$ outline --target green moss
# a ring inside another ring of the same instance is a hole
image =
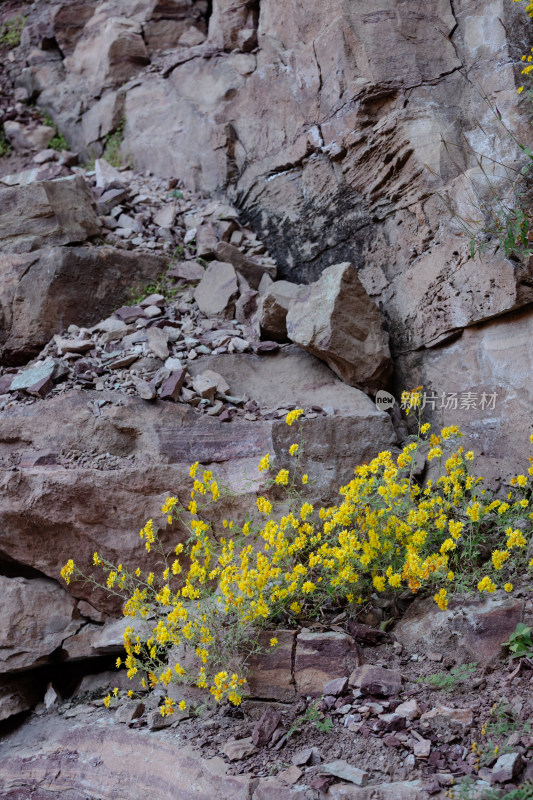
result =
[[[65,150],[69,150],[69,145],[63,134],[59,132],[57,126],[52,119],[49,114],[45,112],[43,115],[43,123],[48,126],[53,128],[55,131],[55,135],[50,141],[48,145],[49,148],[59,151]]]
[[[26,23],[27,17],[22,15],[18,15],[7,20],[0,28],[0,48],[11,49],[17,48],[20,44],[22,32]]]
[[[126,122],[124,118],[123,118],[115,132],[107,135],[103,156],[108,163],[116,168],[123,166],[122,144],[124,137],[124,131]]]
[[[0,157],[7,157],[11,155],[12,149],[8,141],[7,141],[3,127],[0,127]]]

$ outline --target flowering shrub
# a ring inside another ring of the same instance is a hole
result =
[[[257,498],[255,510],[244,520],[224,520],[220,530],[214,530],[204,514],[208,500],[216,502],[226,492],[209,470],[201,471],[198,462],[190,468],[192,486],[187,509],[173,495],[167,499],[161,511],[169,523],[178,522],[190,532],[190,538],[168,554],[162,546],[151,518],[139,533],[147,551],[161,554],[157,572],[115,565],[94,553],[94,565],[103,570],[107,589],[123,598],[123,615],[133,618],[124,635],[125,667],[130,678],[141,672],[145,689],[182,682],[209,689],[215,700],[239,704],[245,691],[247,660],[258,651],[257,631],[283,614],[285,619],[314,615],[323,605],[348,606],[354,613],[376,593],[431,590],[440,609],[445,609],[452,591],[471,589],[491,593],[501,586],[508,592],[513,588],[510,577],[527,567],[525,527],[530,528],[530,484],[533,468],[511,480],[506,501],[492,497],[470,470],[475,455],[462,449],[460,431],[454,425],[432,434],[429,423],[421,424],[420,389],[401,397],[417,418],[417,432],[397,456],[385,450],[369,463],[356,467],[353,479],[340,489],[340,504],[318,509],[302,495],[308,479],[301,466],[303,439],[287,448],[294,468],[275,471],[268,453],[259,461],[259,470],[267,474],[267,492]],[[61,571],[65,581],[82,579],[101,585],[94,577],[86,578],[71,559]],[[427,459],[432,476],[423,483],[416,479],[415,463],[420,461],[419,453]],[[167,697],[160,713],[173,713],[175,702]],[[271,497],[284,492],[284,513]],[[292,426],[302,411],[290,411],[286,423]],[[481,556],[481,543],[493,546],[491,555]]]

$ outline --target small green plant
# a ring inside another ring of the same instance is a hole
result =
[[[448,672],[444,672],[434,673],[427,676],[423,676],[417,679],[417,682],[424,683],[432,688],[437,690],[450,691],[457,686],[465,682],[476,671],[477,665],[475,662],[454,667]]]
[[[0,127],[0,158],[7,157],[11,155],[12,149],[6,137],[3,127]]]
[[[139,284],[133,287],[128,288],[127,291],[131,305],[137,305],[148,296],[152,294],[160,294],[166,298],[167,302],[171,302],[175,297],[180,287],[174,284],[170,278],[169,273],[173,266],[172,262],[167,269],[148,284],[144,285]]]
[[[55,134],[48,144],[49,148],[59,151],[65,150],[69,150],[69,145],[62,133],[60,133],[56,125],[49,114],[45,112],[43,115],[43,123],[55,130]]]
[[[511,658],[520,658],[524,656],[529,657],[533,657],[533,642],[531,636],[531,627],[527,626],[523,623],[518,623],[514,632],[510,637],[508,642],[505,642],[503,646],[508,647]]]
[[[318,702],[316,701],[306,709],[305,713],[296,718],[292,724],[287,734],[287,741],[298,731],[304,726],[308,724],[314,725],[319,732],[328,734],[333,727],[333,723],[330,717],[325,717],[323,713],[319,708]]]
[[[479,785],[470,775],[463,780],[447,792],[446,796],[455,800],[533,800],[533,783],[528,782],[502,795],[500,789],[486,788],[481,798]]]
[[[22,32],[26,23],[27,17],[22,15],[17,15],[7,20],[0,28],[0,47],[3,48],[12,49],[17,48],[20,44]]]
[[[116,130],[106,136],[104,151],[103,156],[108,163],[116,168],[123,166],[122,142],[123,143],[126,120],[123,118],[120,122]]]
[[[480,741],[472,742],[472,752],[476,754],[478,759],[478,766],[488,766],[496,757],[514,750],[508,743],[509,736],[517,732],[521,735],[529,734],[531,729],[530,723],[517,719],[517,715],[509,703],[503,702],[494,704],[490,710],[488,721],[483,723],[480,730]]]

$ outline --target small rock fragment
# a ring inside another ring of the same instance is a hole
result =
[[[169,356],[169,350],[168,345],[169,335],[164,329],[154,327],[147,329],[147,341],[148,347],[155,356],[165,361]]]
[[[450,724],[465,728],[471,727],[473,723],[473,713],[471,709],[467,708],[455,708],[444,706],[440,706],[432,709],[421,716],[420,720],[422,725],[428,725],[432,723]]]
[[[431,751],[431,741],[421,738],[414,741],[413,746],[413,753],[416,758],[424,759],[428,759]]]
[[[237,740],[231,739],[226,743],[222,749],[222,751],[230,761],[236,761],[241,760],[259,751],[252,742],[251,736],[243,739]]]
[[[202,374],[198,374],[193,380],[193,384],[192,385],[195,392],[203,398],[213,401],[216,393],[217,385],[214,381]]]
[[[237,277],[234,267],[229,263],[213,261],[206,270],[194,293],[194,297],[201,312],[207,316],[222,316],[228,318],[233,316],[235,301],[238,295]]]
[[[420,709],[415,698],[405,701],[395,708],[395,713],[409,720],[414,720],[420,717],[421,713]]]
[[[156,306],[162,309],[166,304],[166,299],[162,294],[154,293],[149,295],[140,302],[140,307],[145,309],[151,306]]]
[[[189,283],[196,283],[201,281],[205,271],[204,267],[200,264],[194,261],[183,261],[174,265],[170,271],[169,269],[168,276],[170,277],[183,280]]]
[[[38,362],[32,366],[26,368],[20,373],[12,378],[10,385],[10,391],[14,391],[28,388],[35,385],[41,381],[51,378],[54,372],[55,366],[53,359],[46,359],[46,361]]]
[[[315,746],[310,748],[306,748],[295,753],[291,760],[294,765],[299,766],[303,766],[309,764],[315,765],[320,763],[322,759],[318,750]]]
[[[117,710],[114,717],[116,722],[119,723],[127,724],[140,717],[144,714],[145,707],[144,703],[137,701],[127,702],[121,705]]]
[[[185,370],[176,370],[165,380],[161,386],[159,394],[160,399],[171,400],[174,402],[178,402],[179,397],[186,375]]]
[[[322,695],[331,695],[337,697],[343,694],[346,690],[348,686],[348,677],[343,677],[330,680],[323,686],[322,691]]]
[[[223,376],[218,373],[211,370],[205,370],[202,374],[204,377],[210,380],[215,383],[217,392],[223,395],[229,394],[230,388]]]
[[[49,710],[54,707],[58,705],[61,699],[60,696],[55,689],[52,683],[50,682],[47,687],[45,695],[43,701],[47,710]]]
[[[124,187],[124,178],[118,170],[112,166],[104,159],[100,158],[95,160],[95,171],[96,185],[97,187],[105,190],[115,188],[119,189]]]
[[[340,759],[323,765],[320,768],[321,773],[325,773],[354,784],[358,786],[365,786],[370,778],[370,773],[355,767]]]
[[[523,764],[521,755],[518,753],[512,752],[514,753],[506,753],[500,756],[496,762],[492,770],[491,783],[505,783],[514,780],[520,772]]]
[[[148,319],[152,319],[160,316],[162,312],[161,308],[156,305],[150,305],[146,307],[145,306],[144,311],[145,315]]]
[[[270,740],[274,732],[281,721],[281,714],[274,707],[270,707],[265,710],[260,718],[256,723],[252,735],[252,742],[257,747],[264,747]]]
[[[401,690],[402,684],[402,678],[399,672],[368,664],[364,664],[356,669],[349,678],[349,682],[352,687],[360,688],[362,693],[375,695],[388,696],[396,694]]]
[[[292,765],[291,767],[278,773],[277,777],[283,782],[289,785],[293,785],[297,783],[303,775],[303,771],[298,767],[296,765]]]
[[[137,319],[145,317],[145,312],[141,307],[137,306],[124,306],[119,308],[114,312],[117,317],[125,323],[128,324],[136,321]]]
[[[41,399],[43,399],[53,390],[54,386],[53,382],[50,377],[45,377],[47,378],[43,378],[39,381],[26,389],[28,393]]]
[[[172,715],[162,716],[159,709],[156,709],[148,713],[147,718],[148,728],[153,731],[161,730],[172,725],[175,720]]]
[[[138,378],[134,377],[132,379],[135,386],[137,392],[142,399],[147,400],[151,400],[155,399],[156,395],[156,390],[153,384]]]

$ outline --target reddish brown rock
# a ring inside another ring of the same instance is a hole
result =
[[[346,634],[335,632],[314,633],[310,632],[302,632],[297,636],[294,670],[297,692],[302,695],[319,696],[327,682],[336,678],[343,678],[350,669],[350,659],[357,659],[357,651],[354,647],[353,639]]]
[[[345,263],[330,267],[324,271],[320,279],[305,290],[289,308],[286,319],[288,337],[309,352],[322,359],[348,384],[373,392],[387,387],[391,374],[392,366],[387,336],[384,331],[380,314],[375,304],[367,294],[351,263]]]
[[[261,717],[255,725],[252,735],[252,742],[257,747],[264,747],[270,740],[274,732],[281,721],[281,714],[275,708],[271,707],[266,709]]]
[[[349,681],[351,686],[358,688],[365,694],[388,696],[397,694],[401,691],[402,685],[402,678],[399,672],[368,664],[364,664],[351,673]]]
[[[55,582],[44,578],[40,579],[11,578],[0,575],[0,586],[2,597],[2,614],[0,620],[0,639],[2,643],[0,658],[0,673],[16,672],[46,663],[66,637],[75,633],[83,623],[74,619],[74,602],[64,589]]]
[[[494,595],[486,597],[476,597],[472,599],[451,600],[446,611],[435,611],[435,603],[431,600],[416,600],[394,629],[397,639],[406,646],[413,649],[423,642],[424,649],[433,648],[446,648],[450,652],[455,652],[458,660],[486,663],[501,654],[501,647],[515,629],[518,622],[522,621],[524,610],[524,602],[514,597]]]
[[[133,284],[151,279],[161,271],[164,261],[159,256],[143,253],[129,252],[109,247],[54,247],[22,255],[0,254],[0,353],[4,363],[23,363],[36,354],[60,328],[73,323],[90,326],[109,314],[127,298],[127,289]],[[118,317],[133,319],[128,313],[124,312]]]
[[[171,400],[174,402],[178,402],[181,389],[183,385],[186,375],[186,370],[179,370],[171,373],[168,379],[163,382],[159,391],[159,395],[162,400]]]
[[[68,180],[35,182],[27,186],[17,186],[1,189],[0,194],[0,252],[23,253],[49,246],[83,242],[89,237],[100,233],[100,225],[93,206],[93,199],[84,177],[77,176]]]
[[[278,643],[274,649],[269,646],[271,634],[267,632],[262,632],[259,637],[259,643],[264,650],[264,654],[254,656],[250,659],[249,666],[248,688],[251,695],[257,698],[272,699],[289,702],[295,699],[295,689],[292,674],[292,661],[296,635],[295,631],[285,631],[281,630],[275,632]]]

